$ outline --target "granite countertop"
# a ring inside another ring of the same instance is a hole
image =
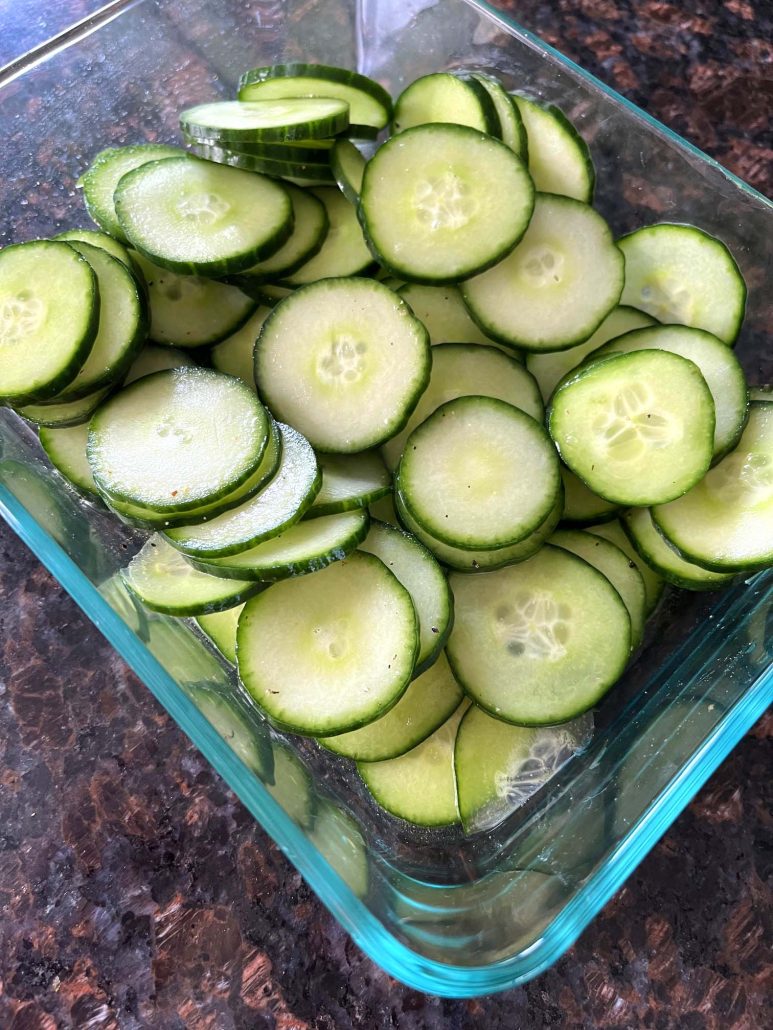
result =
[[[755,1030],[773,1024],[770,937],[771,887],[770,715],[751,731],[573,948],[549,971],[526,986],[490,998],[458,1002],[429,997],[396,983],[361,953],[291,866],[85,617],[5,525],[0,522],[0,1026],[9,1030],[53,1030],[60,1027],[226,1030],[230,1028],[452,1028],[633,1027]],[[773,20],[766,0],[555,0],[551,3],[497,0],[503,9],[717,158],[763,192],[773,193],[773,148],[766,134],[773,96]],[[0,7],[0,64],[101,5],[87,0],[18,0]]]

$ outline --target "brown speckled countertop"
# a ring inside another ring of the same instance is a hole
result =
[[[771,717],[749,734],[571,951],[549,971],[525,987],[471,1002],[426,997],[395,982],[362,955],[289,864],[74,604],[5,526],[0,522],[0,1028],[11,1030],[54,1030],[61,1027],[227,1030],[231,1028],[495,1028],[525,1030],[547,1027],[757,1030],[773,1024],[771,941]],[[763,192],[773,193],[773,148],[765,132],[773,97],[773,10],[766,0],[687,0],[682,4],[645,0],[556,0],[544,3],[499,0],[502,8],[712,154]],[[0,64],[100,5],[87,0],[18,0],[0,7]]]

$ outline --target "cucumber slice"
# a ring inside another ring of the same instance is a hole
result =
[[[426,75],[412,82],[400,95],[395,104],[393,131],[399,133],[414,127],[435,123],[453,124],[469,127],[492,136],[500,136],[501,126],[496,107],[487,89],[475,79],[463,79],[449,73],[442,72]]]
[[[573,472],[561,465],[560,471],[564,490],[564,510],[561,521],[569,525],[582,527],[615,518],[620,506],[601,497],[592,492]]]
[[[292,820],[303,827],[309,827],[313,820],[315,803],[311,780],[308,772],[293,749],[278,741],[272,741],[273,759],[273,783],[266,783],[266,788],[271,796],[278,802]]]
[[[348,104],[351,123],[347,131],[354,136],[364,132],[367,137],[387,126],[392,114],[391,98],[385,89],[371,78],[347,69],[322,65],[296,62],[251,69],[242,75],[239,84],[239,99],[243,101],[258,99],[284,99],[294,97],[334,97]]]
[[[155,263],[177,272],[216,277],[242,271],[276,252],[293,232],[293,213],[289,195],[278,182],[241,170],[185,157],[166,159],[146,164],[124,176],[116,187],[115,204],[120,222],[133,247]]]
[[[112,390],[108,387],[76,400],[59,403],[48,402],[44,404],[16,407],[16,412],[28,421],[40,427],[61,428],[79,426],[88,422],[92,415]]]
[[[433,663],[444,646],[453,620],[453,600],[446,577],[433,556],[414,536],[386,523],[372,523],[368,535],[360,548],[380,558],[409,592],[417,615],[419,631],[419,649],[414,676],[419,675]]]
[[[247,715],[237,701],[225,697],[210,690],[197,690],[194,695],[194,703],[212,726],[244,764],[262,780],[267,777],[272,766],[272,759],[268,740],[258,736]],[[201,617],[213,620],[217,615]],[[223,612],[223,617],[231,615]]]
[[[124,385],[128,385],[132,382],[158,371],[175,368],[192,366],[196,364],[187,352],[172,347],[146,344],[135,359],[130,368],[124,380]]]
[[[369,510],[371,518],[399,528],[400,524],[395,508],[392,490],[388,494],[369,505]]]
[[[652,614],[661,598],[665,585],[663,578],[654,571],[638,554],[636,550],[632,545],[619,520],[614,520],[597,525],[587,527],[588,532],[608,540],[616,545],[638,569],[645,586],[646,601],[648,614]]]
[[[523,541],[545,521],[554,506],[560,490],[559,466],[555,451],[542,425],[514,406],[494,398],[466,396],[444,403],[409,436],[397,470],[394,489],[411,515],[433,538],[461,549],[495,550]]]
[[[358,203],[361,192],[365,169],[367,163],[365,158],[353,143],[348,140],[338,140],[334,143],[330,156],[330,164],[337,183],[346,199],[354,205]]]
[[[713,468],[700,483],[678,500],[653,508],[652,516],[657,528],[684,559],[715,572],[740,572],[773,564],[773,403],[755,402],[750,405],[748,421],[737,447]]]
[[[352,454],[379,445],[402,427],[428,382],[431,359],[426,331],[399,297],[377,282],[354,278],[338,278],[320,281],[300,289],[276,308],[265,322],[256,347],[255,370],[258,387],[274,414],[296,427],[320,450]]]
[[[330,224],[326,207],[319,198],[309,191],[287,184],[285,188],[291,200],[294,216],[293,233],[287,241],[275,254],[232,278],[236,285],[257,285],[293,274],[320,251],[326,239]]]
[[[587,365],[561,384],[553,395],[548,420],[549,429],[563,461],[597,494],[621,505],[646,506],[671,500],[686,492],[705,475],[712,461],[715,417],[712,394],[694,362],[667,351],[651,350],[618,355]]]
[[[341,809],[331,804],[322,803],[316,811],[313,827],[310,834],[310,839],[330,865],[357,897],[364,898],[368,891],[370,879],[368,856],[368,851],[363,837],[354,821]]]
[[[129,591],[152,610],[175,616],[198,616],[225,610],[240,604],[263,588],[259,583],[219,578],[194,569],[183,556],[158,536],[152,536],[121,573]]]
[[[360,727],[386,713],[403,695],[411,677],[418,648],[418,629],[409,593],[378,559],[360,552],[356,552],[314,575],[292,578],[273,584],[244,608],[237,631],[238,673],[247,691],[272,719],[295,732],[317,736],[332,735]],[[351,520],[351,514],[334,518]]]
[[[638,570],[615,544],[599,536],[579,530],[560,530],[551,537],[550,543],[574,554],[586,561],[605,576],[620,596],[627,609],[631,623],[631,645],[634,650],[641,642],[647,617],[646,593],[643,579]]]
[[[278,178],[286,177],[291,178],[293,182],[304,181],[315,184],[320,182],[331,183],[336,181],[329,163],[320,163],[277,161],[252,154],[241,153],[224,146],[213,146],[194,143],[191,148],[194,155],[204,160],[214,163]]]
[[[519,110],[513,99],[496,77],[481,73],[475,72],[470,75],[471,79],[476,80],[486,90],[494,104],[499,119],[500,129],[500,138],[518,156],[527,164],[528,158],[528,140],[525,127]]]
[[[97,278],[100,301],[99,327],[91,351],[75,377],[58,396],[63,402],[81,399],[117,382],[125,375],[147,337],[149,322],[146,302],[133,273],[120,261],[103,249],[78,241],[72,241],[69,245],[88,261]]]
[[[398,277],[430,284],[453,283],[486,270],[509,254],[527,230],[534,206],[534,188],[523,164],[506,145],[476,130],[459,125],[422,125],[401,133],[383,145],[366,166],[359,211],[365,235],[378,261]]]
[[[335,139],[329,139],[271,142],[232,140],[225,143],[214,137],[205,137],[184,135],[185,143],[195,147],[220,147],[236,154],[250,155],[276,162],[295,164],[299,163],[324,164],[328,162]]]
[[[252,389],[256,391],[254,375],[254,352],[256,342],[263,324],[271,309],[266,306],[259,306],[242,327],[213,347],[210,356],[213,367],[219,371],[239,378]]]
[[[590,207],[570,198],[547,194],[537,194],[532,218],[524,237],[515,250],[495,267],[463,284],[463,297],[473,317],[488,335],[497,340],[534,351],[565,350],[587,339],[617,304],[623,287],[624,259],[614,242],[606,222]]]
[[[511,725],[494,718],[474,705],[467,710],[457,733],[454,752],[454,761],[459,810],[465,832],[470,833],[493,829],[551,779],[574,755],[588,745],[593,729],[592,717],[586,715],[558,727],[526,727]]]
[[[322,474],[322,486],[311,507],[306,514],[307,519],[367,507],[370,503],[391,492],[391,478],[378,453],[371,451],[348,455],[329,454],[320,456],[319,461]]]
[[[385,280],[383,285],[389,285],[407,302],[418,319],[425,325],[430,337],[430,342],[433,346],[449,342],[491,345],[496,346],[495,341],[485,335],[472,319],[464,303],[460,290],[454,286],[433,287],[414,283],[403,284],[401,280],[395,280],[395,287]],[[518,352],[511,348],[507,349],[513,358],[519,358]]]
[[[740,438],[748,413],[748,390],[744,371],[732,350],[716,337],[705,331],[678,325],[664,325],[629,332],[608,342],[592,354],[585,363],[618,354],[655,349],[667,351],[692,361],[699,369],[711,393],[715,410],[715,423],[713,457],[715,461],[734,447]]]
[[[622,525],[631,542],[642,559],[668,582],[683,589],[694,590],[708,590],[720,588],[732,581],[735,574],[710,572],[680,557],[668,544],[655,527],[649,509],[631,509],[621,516]]]
[[[249,288],[248,295],[253,297],[261,303],[273,308],[282,300],[290,296],[294,293],[294,287],[285,286],[274,284],[265,284]],[[242,280],[243,287],[245,287],[245,280]]]
[[[409,436],[425,419],[446,402],[461,396],[472,395],[492,397],[513,405],[540,422],[544,419],[544,410],[538,388],[532,376],[516,361],[493,347],[451,343],[435,346],[432,351],[432,366],[429,383],[404,428],[382,446],[382,454],[390,469],[396,468]]]
[[[98,491],[91,472],[86,453],[88,434],[88,423],[65,428],[41,428],[39,435],[40,443],[53,466],[79,491],[90,497],[99,497]]]
[[[142,255],[133,252],[148,285],[151,318],[150,337],[160,344],[191,348],[215,344],[237,331],[256,309],[256,301],[232,285],[195,276],[183,276],[155,265]]]
[[[466,576],[453,572],[450,579],[455,601],[455,623],[446,649],[452,669],[468,696],[496,718],[522,725],[550,725],[574,718],[594,706],[620,677],[630,655],[630,618],[618,593],[598,570],[563,549],[547,546],[528,561],[486,575]]]
[[[235,555],[280,534],[299,520],[311,504],[320,487],[321,476],[316,457],[307,440],[292,427],[280,424],[279,429],[282,440],[281,457],[277,471],[265,487],[242,504],[199,524],[169,529],[165,535],[171,544],[188,555],[207,559]]]
[[[735,342],[743,320],[747,290],[743,277],[730,251],[722,241],[693,226],[669,223],[661,223],[640,229],[621,238],[617,243],[625,257],[625,285],[621,301],[644,310],[663,323],[679,323],[706,330],[731,345]]]
[[[199,616],[196,620],[199,627],[215,646],[222,655],[232,664],[236,665],[236,637],[238,621],[244,606],[240,605],[222,612]]]
[[[369,516],[366,510],[357,510],[294,524],[274,537],[249,549],[227,557],[207,559],[189,558],[192,564],[203,571],[226,578],[248,579],[269,582],[316,572],[346,557],[365,539],[369,524]]]
[[[468,701],[463,701],[444,723],[419,745],[401,756],[384,761],[358,763],[358,771],[366,786],[379,805],[391,814],[408,822],[425,826],[440,826],[451,825],[459,822],[453,761],[455,740],[460,722],[468,706]]]
[[[108,148],[98,153],[79,181],[84,191],[84,202],[89,215],[102,230],[124,244],[129,243],[115,211],[114,194],[120,179],[129,172],[149,162],[184,155],[179,148],[162,144],[142,144],[115,148]]]
[[[462,691],[452,674],[442,649],[435,662],[424,672],[413,680],[398,702],[386,715],[364,727],[341,735],[319,738],[319,743],[327,749],[341,756],[364,762],[378,762],[397,757],[415,748],[451,717],[463,700]]]
[[[53,237],[54,241],[75,242],[82,242],[105,251],[124,265],[133,275],[135,272],[128,249],[120,242],[106,233],[87,229],[73,229],[60,233]]]
[[[364,239],[355,209],[337,188],[322,187],[312,192],[323,204],[328,218],[328,232],[319,250],[298,269],[283,280],[286,284],[293,287],[309,284],[324,278],[359,275],[366,272],[373,264],[373,257]],[[265,287],[274,291],[280,287]]]
[[[15,406],[40,403],[54,397],[73,380],[91,351],[97,333],[99,314],[99,290],[96,276],[88,262],[65,242],[33,241],[0,249],[0,402]]]
[[[546,108],[522,96],[514,94],[513,99],[525,127],[528,140],[528,167],[536,188],[542,192],[568,196],[586,203],[591,203],[595,184],[595,170],[588,146],[569,120],[559,108],[552,105]]]
[[[161,514],[196,509],[224,497],[246,482],[259,466],[269,439],[269,416],[253,394],[241,381],[209,370],[191,367],[166,370],[136,381],[105,402],[92,418],[87,451],[96,483],[108,497],[146,507]]]
[[[349,124],[349,109],[346,103],[334,98],[318,97],[252,101],[239,100],[207,103],[183,111],[179,120],[182,131],[189,136],[215,140],[219,143],[247,141],[280,141],[303,140],[330,137],[346,130]]]
[[[766,385],[751,386],[749,392],[749,397],[750,401],[767,402],[773,401],[773,385],[768,384]]]
[[[526,367],[536,379],[545,402],[549,401],[556,386],[567,374],[582,363],[586,357],[614,338],[633,330],[654,325],[654,320],[648,315],[634,308],[618,305],[607,315],[593,334],[585,341],[567,350],[544,353],[529,353],[526,357]]]

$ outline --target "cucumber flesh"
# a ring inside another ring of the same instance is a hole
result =
[[[264,321],[270,313],[268,306],[259,306],[243,325],[232,334],[213,347],[210,356],[214,368],[223,373],[239,378],[253,390],[257,391],[254,376],[254,355],[255,345]]]
[[[536,188],[542,192],[564,195],[589,204],[592,200],[595,182],[595,172],[588,146],[562,111],[553,105],[545,108],[528,99],[516,94],[512,97],[524,124],[528,140],[528,167]]]
[[[384,284],[394,288],[409,305],[418,319],[425,325],[430,337],[430,342],[433,346],[446,343],[468,343],[498,346],[497,344],[480,329],[472,319],[463,301],[461,292],[457,287],[450,285],[440,287],[423,285],[416,283],[403,284],[400,280],[396,280],[394,287],[385,280]],[[515,359],[519,359],[519,353],[513,348],[507,348],[507,352]]]
[[[41,428],[39,435],[41,445],[52,464],[70,483],[87,496],[98,497],[99,495],[86,454],[88,434],[88,423],[68,428]]]
[[[465,80],[449,73],[432,73],[415,80],[399,96],[395,104],[393,131],[398,134],[414,127],[435,123],[454,124],[469,127],[486,134],[497,136],[501,128],[496,108],[487,90],[477,81]]]
[[[365,507],[391,491],[391,477],[378,453],[373,451],[349,455],[322,454],[319,459],[322,475],[322,486],[307,514],[306,519]]]
[[[310,839],[330,865],[357,897],[364,898],[367,893],[370,880],[368,854],[365,842],[354,821],[342,810],[330,804],[323,803],[318,807],[310,835]]]
[[[88,422],[92,415],[103,401],[111,393],[111,388],[107,387],[76,400],[61,402],[48,402],[44,404],[22,406],[15,409],[17,413],[30,422],[40,427],[62,428],[79,426]]]
[[[706,590],[717,589],[726,585],[734,578],[734,573],[721,573],[711,572],[681,558],[662,536],[654,525],[650,510],[638,508],[625,512],[621,518],[622,524],[632,544],[642,559],[646,563],[668,582],[682,589],[695,590]]]
[[[304,828],[310,827],[313,821],[315,805],[311,780],[308,772],[293,749],[278,741],[272,741],[273,761],[273,782],[266,782],[266,788],[269,793],[281,806],[292,820]]]
[[[330,162],[333,173],[340,189],[349,202],[356,205],[360,197],[366,164],[366,159],[352,142],[348,140],[338,140],[334,143],[330,156]]]
[[[584,526],[615,518],[620,506],[594,494],[576,475],[562,464],[560,469],[564,492],[564,510],[561,522],[573,526]]]
[[[146,344],[139,353],[130,367],[124,379],[125,386],[147,375],[167,369],[181,367],[188,367],[196,364],[190,355],[184,351],[171,347]]]
[[[643,560],[632,545],[620,522],[617,519],[603,523],[586,527],[588,532],[604,538],[615,544],[629,559],[636,566],[644,582],[647,608],[648,614],[652,614],[661,598],[665,585],[663,578],[657,573]]]
[[[394,503],[393,495],[390,489],[390,492],[368,506],[371,518],[395,527],[400,527],[400,522],[398,518]]]
[[[196,156],[213,163],[262,174],[270,177],[292,179],[293,183],[298,184],[308,181],[315,184],[319,182],[336,182],[329,163],[320,163],[277,161],[233,150],[226,145],[220,146],[213,146],[194,144],[191,149]]]
[[[262,780],[266,778],[272,762],[268,740],[257,736],[255,728],[251,725],[247,714],[236,701],[210,690],[197,690],[194,695],[194,702],[210,724],[246,766]],[[207,619],[216,619],[218,615],[201,617]],[[231,613],[222,613],[230,617]]]
[[[118,240],[104,232],[86,229],[73,229],[58,234],[52,239],[67,242],[82,242],[106,251],[110,255],[118,260],[133,274],[135,270],[128,249]]]
[[[500,129],[500,139],[518,156],[526,163],[528,162],[528,140],[525,127],[519,110],[514,100],[507,92],[499,80],[492,76],[475,72],[470,76],[486,89],[495,107],[499,119]]]
[[[313,194],[324,206],[328,222],[328,231],[319,250],[298,269],[285,277],[282,281],[293,287],[309,284],[324,278],[359,275],[367,271],[373,265],[373,257],[368,248],[358,221],[355,207],[349,202],[337,188],[322,187],[314,190]]]
[[[288,141],[324,138],[337,135],[349,126],[349,109],[347,103],[334,97],[296,98],[226,101],[203,104],[183,111],[179,118],[181,130],[188,136],[215,140],[219,143],[234,141]]]
[[[215,646],[218,650],[232,665],[236,665],[236,636],[238,620],[244,605],[240,605],[225,611],[199,616],[196,620],[199,627]]]

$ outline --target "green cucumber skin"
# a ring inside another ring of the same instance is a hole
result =
[[[312,504],[311,508],[307,510],[304,516],[306,520],[333,514],[339,514],[367,507],[372,503],[391,493],[392,489],[391,485],[387,484],[368,494],[357,498],[352,498],[336,502],[335,501],[319,504]]]
[[[38,416],[33,416],[23,407],[14,409],[19,416],[37,427],[53,429],[62,428],[69,428],[84,424],[89,421],[96,410],[107,397],[110,391],[105,389],[97,391],[98,396],[89,409],[80,414],[70,418],[48,419]],[[52,408],[59,405],[51,404]]]
[[[696,580],[689,580],[675,573],[661,564],[654,561],[646,550],[641,545],[636,536],[630,528],[624,513],[620,518],[622,527],[632,546],[643,561],[659,575],[670,584],[679,588],[695,592],[705,592],[723,589],[728,583],[706,582],[702,583]],[[671,543],[661,534],[662,538],[668,546],[678,553]],[[660,532],[659,528],[655,523],[655,529]]]
[[[246,601],[263,589],[263,585],[259,583],[250,584],[239,591],[235,591],[230,597],[216,602],[188,605],[151,605],[132,588],[129,577],[125,574],[125,570],[121,570],[120,575],[126,589],[146,607],[159,613],[179,617],[195,617],[225,611]]]
[[[250,154],[246,154],[230,149],[225,142],[219,145],[191,144],[191,151],[197,157],[211,162],[239,168],[277,178],[285,177],[307,179],[311,182],[326,181],[334,183],[335,179],[329,163],[293,162],[286,160],[281,161]]]
[[[546,109],[562,126],[568,135],[573,139],[582,155],[589,181],[588,194],[586,201],[589,205],[593,203],[596,181],[596,173],[589,147],[587,143],[570,120],[560,108],[551,104]]]
[[[493,100],[485,86],[472,76],[462,75],[461,79],[472,91],[475,95],[481,108],[486,126],[486,133],[501,141],[502,137],[502,128],[500,119]]]

